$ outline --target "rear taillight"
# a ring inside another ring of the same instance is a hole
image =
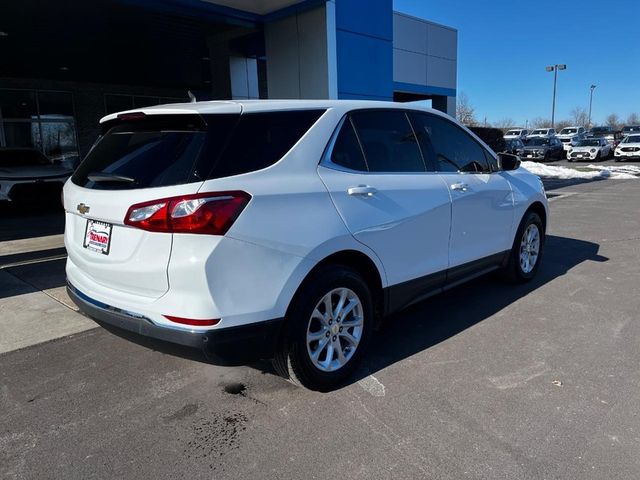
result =
[[[126,225],[154,232],[205,234],[216,235],[224,235],[229,229],[252,197],[247,193],[242,191],[231,191],[229,192],[203,193],[155,200],[137,204],[130,207],[124,220]]]

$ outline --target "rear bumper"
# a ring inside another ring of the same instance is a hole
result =
[[[100,323],[105,324],[143,336],[202,350],[213,360],[218,363],[230,364],[245,363],[264,358],[272,358],[274,354],[283,319],[268,320],[235,327],[213,329],[204,331],[169,327],[157,325],[147,318],[100,302],[84,294],[67,281],[67,293],[82,313]]]

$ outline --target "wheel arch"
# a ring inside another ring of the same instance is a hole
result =
[[[384,288],[384,273],[379,265],[368,255],[360,250],[352,249],[344,249],[330,254],[318,261],[308,272],[300,283],[292,297],[287,308],[287,317],[299,293],[318,271],[329,265],[341,265],[352,269],[356,271],[361,275],[371,291],[374,308],[376,312],[376,325],[381,318],[385,308],[386,303],[386,292]]]
[[[543,229],[546,234],[547,226],[547,210],[543,203],[539,201],[535,201],[528,207],[524,214],[522,218],[523,218],[530,212],[534,212],[541,218],[543,225]],[[520,220],[522,223],[522,219]]]

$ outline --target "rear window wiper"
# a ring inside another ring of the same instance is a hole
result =
[[[88,180],[98,183],[99,182],[106,182],[129,183],[136,183],[135,179],[130,177],[108,173],[102,172],[92,172],[87,175]]]

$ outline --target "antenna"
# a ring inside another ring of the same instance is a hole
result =
[[[187,93],[190,100],[190,103],[194,103],[198,101],[197,100],[194,94],[189,90],[188,89]]]

